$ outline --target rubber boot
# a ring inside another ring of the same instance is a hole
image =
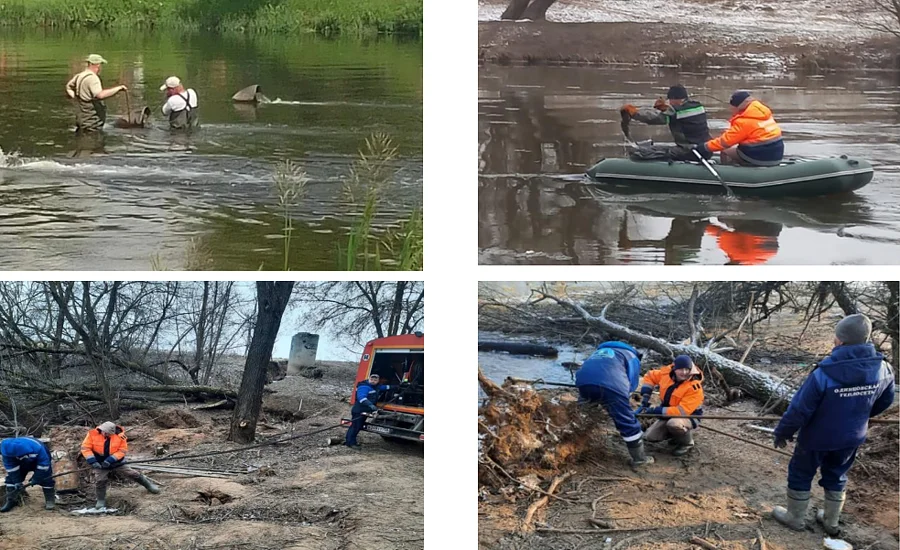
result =
[[[787,508],[776,506],[773,510],[773,516],[778,522],[783,524],[794,530],[801,531],[805,529],[807,512],[810,498],[810,491],[796,491],[791,489],[787,489],[787,495],[788,499]]]
[[[645,454],[644,443],[643,439],[639,439],[633,446],[629,444],[628,451],[631,457],[631,465],[637,467],[652,464],[655,462],[653,457]]]
[[[686,433],[672,437],[672,439],[676,445],[672,452],[673,456],[679,457],[686,454],[694,447],[694,443],[691,430],[686,432]]]
[[[841,491],[829,491],[825,490],[825,498],[824,509],[819,509],[816,515],[817,521],[822,524],[826,533],[831,536],[838,536],[841,530],[838,525],[841,513],[845,500],[845,492]]]
[[[51,510],[55,509],[55,503],[56,497],[55,488],[51,487],[49,488],[42,488],[45,500],[44,510]]]
[[[96,490],[96,503],[95,508],[99,510],[100,509],[106,509],[106,497],[107,487],[100,488],[99,486]]]
[[[0,513],[4,513],[8,512],[20,503],[20,496],[18,491],[15,486],[6,485],[6,499],[4,505],[0,509]]]
[[[159,494],[161,489],[146,477],[142,475],[137,479],[137,483],[143,486],[149,492],[153,494]]]

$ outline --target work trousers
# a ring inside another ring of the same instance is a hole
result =
[[[798,444],[795,449],[788,468],[788,488],[797,491],[810,491],[812,482],[817,470],[821,470],[821,479],[818,484],[828,491],[844,491],[848,479],[846,475],[854,463],[858,447],[847,448],[833,451],[814,451],[806,450]]]
[[[627,444],[642,438],[642,428],[633,411],[628,396],[597,385],[583,385],[578,388],[582,399],[592,402],[599,402],[612,419],[618,431]]]

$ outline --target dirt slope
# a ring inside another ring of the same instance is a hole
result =
[[[33,488],[25,506],[0,517],[0,549],[97,550],[254,549],[333,550],[366,547],[376,541],[385,547],[409,550],[424,548],[423,490],[424,458],[422,446],[393,444],[365,432],[359,436],[364,449],[358,453],[341,446],[325,446],[326,437],[344,437],[341,429],[247,452],[187,461],[172,461],[164,464],[243,471],[260,469],[254,473],[225,479],[184,477],[159,473],[149,474],[163,486],[162,495],[149,495],[139,485],[115,483],[109,488],[109,505],[123,509],[119,515],[78,517],[67,512],[90,505],[94,493],[63,495],[57,511],[44,512],[41,492]],[[337,424],[341,416],[349,413],[347,402],[355,369],[353,365],[331,364],[322,367],[323,377],[315,380],[292,376],[268,386],[277,392],[266,398],[268,412],[259,439],[290,433],[298,434]],[[230,416],[227,411],[211,413],[188,411],[175,414],[169,409],[126,416],[122,422],[130,432],[130,457],[151,458],[158,445],[167,445],[169,453],[186,450],[193,452],[231,448],[224,440]],[[56,429],[53,441],[65,441],[67,448],[77,447],[85,428]],[[299,408],[303,419],[290,424],[280,421]]]

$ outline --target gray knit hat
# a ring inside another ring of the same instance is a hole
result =
[[[113,435],[116,431],[116,425],[112,422],[107,421],[98,426],[98,429],[102,432],[108,435]]]
[[[839,322],[835,329],[835,337],[844,344],[860,344],[864,343],[868,340],[872,330],[872,324],[870,319],[866,316],[862,314],[854,314],[846,317]]]

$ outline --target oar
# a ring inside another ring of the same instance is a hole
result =
[[[695,149],[691,149],[693,153],[697,158],[706,168],[721,184],[725,188],[727,197],[733,197],[734,195],[733,191],[730,189],[723,179],[707,160]]]

